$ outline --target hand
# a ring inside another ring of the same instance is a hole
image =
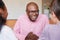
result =
[[[32,33],[34,32],[30,32],[26,37],[25,40],[38,40],[39,37],[36,35]]]

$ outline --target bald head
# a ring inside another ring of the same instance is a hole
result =
[[[28,16],[28,17],[31,21],[35,22],[39,14],[39,9],[37,4],[33,2],[31,2],[27,4],[26,8],[26,12]]]
[[[35,8],[39,10],[39,9],[38,5],[34,2],[31,2],[27,4],[26,9],[27,11],[30,6],[34,6]]]

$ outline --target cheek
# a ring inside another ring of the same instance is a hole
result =
[[[54,16],[50,14],[50,17],[53,23],[55,23],[56,20]]]
[[[32,17],[34,15],[32,14],[28,14],[29,17]]]
[[[33,15],[29,15],[29,18],[32,18]]]
[[[5,10],[4,12],[4,16],[2,17],[7,18],[8,14]]]
[[[37,18],[39,15],[40,14],[36,14]]]
[[[39,14],[34,14],[30,13],[29,16],[31,18],[37,18]]]
[[[50,18],[53,19],[52,13],[51,15],[50,13]]]

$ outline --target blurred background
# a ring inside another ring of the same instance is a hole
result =
[[[47,15],[48,17],[49,18],[50,10],[49,12],[49,7],[52,0],[3,0],[7,8],[8,12],[8,18],[6,19],[8,19],[6,23],[6,24],[12,28],[13,28],[16,21],[19,16],[26,13],[25,11],[27,10],[25,9],[27,4],[27,3],[32,2],[36,2],[38,4],[39,8],[40,15],[41,13]],[[52,25],[53,22],[49,19],[49,21]]]

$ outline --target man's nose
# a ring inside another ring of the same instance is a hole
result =
[[[36,15],[34,12],[33,15]]]

